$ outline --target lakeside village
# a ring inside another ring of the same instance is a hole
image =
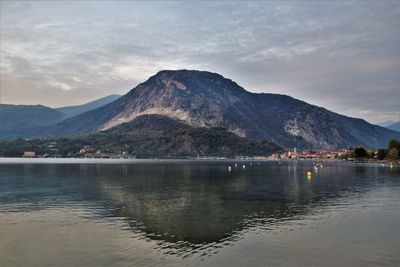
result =
[[[400,141],[396,140],[391,140],[388,145],[387,149],[368,150],[360,146],[355,148],[334,150],[335,151],[327,150],[299,150],[295,148],[278,153],[274,153],[268,156],[253,156],[255,157],[239,156],[235,157],[235,159],[273,160],[315,160],[319,161],[324,160],[339,160],[353,162],[373,162],[384,163],[388,162],[400,164]],[[104,152],[100,150],[96,150],[89,146],[84,146],[78,150],[80,151],[73,155],[73,157],[80,158],[109,158],[114,159],[125,158],[127,159],[136,157],[129,155],[126,151],[110,152]],[[26,151],[20,156],[28,158],[38,158],[55,157],[47,154],[38,154],[34,151]],[[197,159],[227,159],[223,157],[203,157],[197,156]],[[55,149],[55,144],[50,144],[51,147]],[[166,156],[161,158],[175,158]]]
[[[298,151],[295,147],[293,150],[289,150],[279,153],[275,153],[269,156],[261,156],[251,157],[237,156],[238,159],[247,158],[245,159],[254,158],[260,160],[279,160],[302,159],[336,159],[341,157],[349,153],[349,149],[341,149],[337,151],[311,150]],[[95,150],[89,146],[83,146],[79,151],[78,157],[85,158],[136,158],[130,156],[125,152],[114,153],[104,152],[100,150]],[[42,157],[48,157],[49,154],[39,155],[34,151],[25,151],[22,156],[27,158]],[[202,157],[198,156],[197,158],[216,158],[214,157]],[[356,158],[348,158],[349,161],[354,161]],[[223,158],[222,156],[217,158]]]

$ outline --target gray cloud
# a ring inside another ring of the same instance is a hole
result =
[[[364,118],[372,122],[399,119],[400,79],[400,5],[397,1],[333,2],[180,2],[137,2],[117,1],[85,2],[71,1],[67,2],[1,1],[0,47],[1,93],[3,102],[32,104],[39,103],[51,106],[59,106],[82,103],[110,93],[124,93],[159,70],[190,68],[214,71],[234,80],[250,91],[286,94],[349,116]]]

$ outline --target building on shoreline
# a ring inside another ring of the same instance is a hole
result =
[[[32,151],[25,151],[23,155],[23,157],[31,158],[36,157],[36,152]]]
[[[286,159],[335,159],[347,154],[350,151],[346,149],[340,149],[336,151],[318,150],[306,150],[298,151],[295,147],[293,150],[289,150],[279,154],[277,153],[273,154],[267,158],[274,160],[281,159],[285,160]]]

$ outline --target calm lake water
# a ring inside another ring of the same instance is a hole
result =
[[[0,266],[231,266],[400,266],[400,168],[370,164],[366,165],[335,162],[325,163],[316,173],[311,162],[250,162],[228,161],[85,161],[57,160],[25,161],[0,159]],[[311,179],[305,174],[309,171],[313,172]]]

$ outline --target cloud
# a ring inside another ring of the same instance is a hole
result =
[[[86,2],[1,1],[0,36],[0,60],[2,99],[9,103],[38,103],[54,106],[77,104],[108,94],[124,93],[161,69],[173,69],[192,68],[214,71],[234,80],[250,91],[287,94],[350,116],[363,117],[375,123],[383,118],[397,120],[400,77],[400,3],[396,1],[332,2],[204,2],[132,2],[118,1]]]
[[[56,81],[54,81],[49,83],[50,85],[56,88],[58,88],[64,91],[69,91],[73,88],[71,86],[65,83]]]

